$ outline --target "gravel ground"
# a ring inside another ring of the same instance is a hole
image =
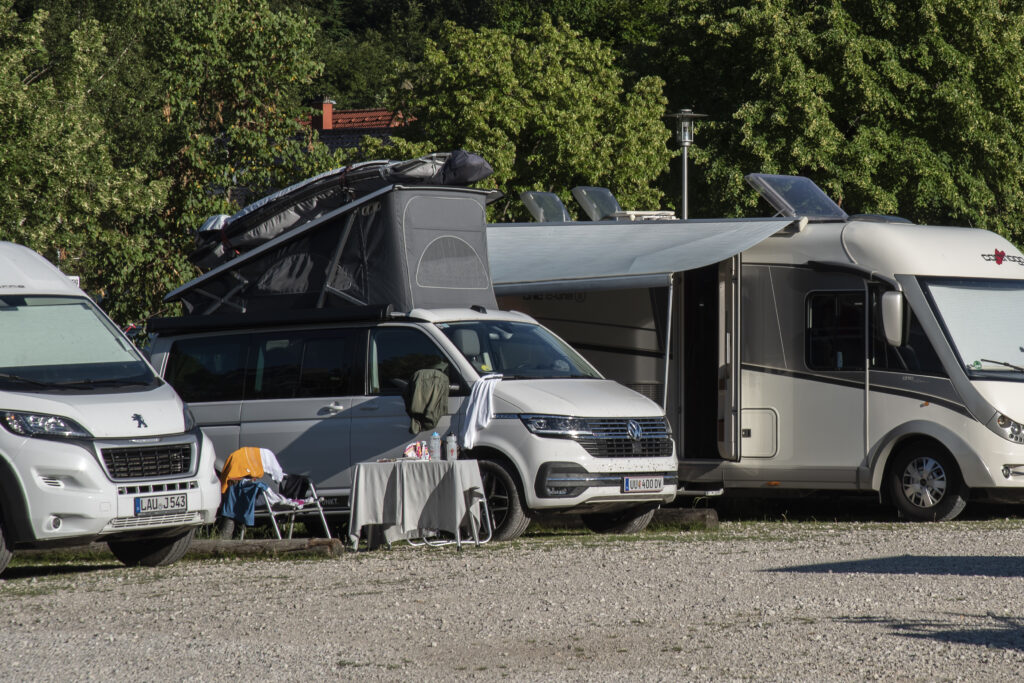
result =
[[[363,680],[738,680],[1013,680],[1024,672],[1023,520],[990,519],[940,524],[902,524],[877,521],[832,522],[724,521],[716,530],[694,531],[662,527],[629,539],[602,537],[575,530],[554,530],[507,543],[467,549],[398,547],[321,559],[188,559],[170,568],[127,569],[104,557],[53,564],[38,558],[16,562],[0,581],[0,677],[6,680],[190,680],[261,679],[275,681],[314,679]]]

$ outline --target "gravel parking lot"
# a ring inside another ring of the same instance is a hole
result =
[[[633,538],[607,538],[572,529],[537,532],[516,542],[466,549],[397,547],[320,559],[188,559],[170,568],[128,569],[101,555],[58,562],[37,557],[15,563],[0,581],[2,677],[9,680],[301,680],[309,677],[348,680],[466,679],[557,680],[1009,680],[1024,672],[1024,601],[1021,597],[1023,520],[998,517],[940,524],[903,524],[886,521],[725,521],[715,530],[681,530],[669,523]]]

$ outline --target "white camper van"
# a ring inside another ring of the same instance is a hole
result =
[[[1024,255],[998,234],[976,229],[916,225],[890,216],[848,216],[806,178],[754,174],[747,178],[780,213],[775,219],[663,221],[655,224],[596,223],[493,225],[487,230],[493,279],[503,307],[528,311],[582,351],[603,373],[662,401],[678,440],[681,489],[836,489],[877,492],[912,521],[955,518],[969,499],[1019,499],[1024,489],[1024,329],[1018,311],[1024,308]],[[616,255],[585,263],[572,249],[576,229],[589,232],[591,249],[617,243]],[[544,236],[547,265],[524,270],[522,261],[532,259],[527,245],[539,230]]]
[[[162,565],[176,561],[185,553],[198,525],[213,522],[220,498],[211,442],[202,435],[174,390],[159,377],[121,332],[70,279],[36,253],[22,246],[0,241],[0,529],[0,572],[6,566],[14,549],[68,546],[103,539],[117,558],[127,564]]]

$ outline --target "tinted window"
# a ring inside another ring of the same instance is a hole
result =
[[[297,331],[266,333],[253,335],[252,365],[248,373],[246,399],[254,399],[342,396],[362,393],[362,366],[357,360],[361,355],[358,351],[366,332],[356,329],[324,331]]]
[[[247,335],[231,335],[175,341],[171,348],[164,377],[186,402],[199,402],[241,400],[246,355]]]
[[[820,292],[809,295],[807,302],[806,347],[806,366],[813,370],[864,370],[864,322],[864,294],[860,292]]]
[[[893,347],[886,341],[881,318],[881,307],[880,303],[882,290],[872,292],[873,313],[872,322],[872,368],[890,371],[929,375],[946,376],[946,373],[932,345],[925,334],[916,316],[908,308],[904,311],[909,317],[909,328],[906,343],[898,347]]]
[[[381,327],[373,330],[370,361],[371,365],[370,394],[394,395],[401,394],[415,370],[427,368],[438,368],[446,371],[451,379],[453,371],[445,355],[435,343],[421,331],[412,328],[398,327]]]

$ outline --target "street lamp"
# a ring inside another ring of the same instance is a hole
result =
[[[688,150],[693,141],[694,120],[699,118],[703,118],[708,115],[693,112],[692,109],[687,108],[666,116],[676,119],[676,140],[682,149],[682,203],[681,216],[685,221],[688,217],[688,191],[687,187],[688,173]]]

